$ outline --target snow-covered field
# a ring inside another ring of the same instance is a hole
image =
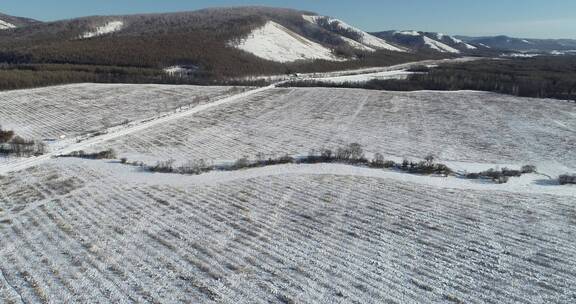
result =
[[[422,92],[408,93],[342,89],[304,88],[283,88],[270,90],[253,96],[243,102],[241,108],[236,104],[226,105],[174,121],[160,128],[133,133],[104,144],[97,149],[112,147],[128,159],[150,162],[171,159],[183,162],[200,158],[222,161],[235,160],[243,156],[253,156],[260,152],[268,154],[307,154],[311,149],[334,148],[357,141],[369,152],[379,152],[391,156],[421,159],[431,153],[443,161],[485,163],[495,166],[534,164],[547,174],[560,174],[576,171],[576,135],[576,109],[573,103],[551,100],[526,99],[482,92]]]
[[[58,139],[62,136],[69,138],[88,133],[97,132],[131,121],[150,118],[159,115],[184,107],[195,106],[225,96],[238,93],[244,88],[218,87],[154,85],[79,84],[34,89],[0,92],[0,124],[6,129],[12,129],[18,134],[26,138],[43,139]]]
[[[241,170],[234,179],[201,182],[195,177],[140,173],[124,176],[123,166],[95,161],[61,160],[2,178],[2,198],[0,220],[0,301],[19,303],[113,302],[118,303],[146,302],[163,303],[189,302],[252,303],[387,303],[461,302],[468,303],[570,303],[576,298],[573,287],[576,282],[576,212],[573,196],[564,196],[487,191],[445,189],[384,178],[323,174],[288,174],[247,178]]]
[[[46,158],[13,173],[0,167],[0,205],[0,303],[476,303],[570,303],[576,301],[576,217],[576,187],[555,185],[548,177],[532,173],[502,185],[454,177],[442,178],[334,164],[287,165],[193,176],[149,173],[116,161]],[[217,162],[234,160],[260,152],[268,154],[306,154],[311,149],[332,148],[358,141],[369,154],[380,152],[395,160],[405,157],[420,159],[431,153],[457,170],[533,164],[549,176],[576,171],[576,109],[573,103],[554,100],[527,99],[480,92],[384,92],[346,89],[262,88],[234,95],[247,88],[178,86],[100,85],[87,84],[0,93],[0,122],[29,137],[44,137],[106,129],[110,124],[101,121],[146,121],[107,135],[68,146],[97,151],[113,147],[121,157],[149,162],[172,159],[182,162],[200,159]]]

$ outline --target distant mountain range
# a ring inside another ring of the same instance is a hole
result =
[[[451,36],[439,33],[412,31],[385,31],[383,32],[373,33],[375,36],[416,51],[431,51],[456,54],[470,52],[478,49],[478,47]]]
[[[193,72],[200,77],[217,75],[228,77],[257,74],[284,73],[296,71],[309,72],[391,64],[429,58],[430,54],[422,56],[410,50],[369,34],[340,20],[321,16],[311,12],[288,9],[261,7],[241,7],[237,8],[218,8],[178,13],[116,16],[95,16],[43,23],[33,22],[19,26],[12,26],[0,31],[0,62],[27,63],[77,64],[157,68],[181,71],[177,66],[193,67]]]
[[[360,65],[376,65],[437,56],[450,57],[464,55],[499,55],[503,52],[554,52],[561,53],[576,49],[576,40],[519,39],[504,36],[490,37],[475,37],[451,36],[438,33],[415,31],[387,31],[368,33],[335,18],[322,16],[312,12],[288,9],[261,7],[240,7],[236,8],[219,8],[180,13],[114,16],[96,16],[50,22],[40,22],[32,19],[16,17],[0,14],[0,62],[17,63],[55,63],[130,66],[134,67],[169,68],[173,71],[175,66],[194,67],[194,72],[233,76],[238,74],[275,73],[304,69],[312,71],[320,69],[356,67]]]
[[[418,51],[433,51],[445,53],[487,55],[495,55],[503,52],[508,53],[520,52],[525,53],[546,53],[556,55],[567,53],[576,50],[576,40],[564,39],[532,39],[516,38],[505,36],[482,37],[456,36],[451,36],[439,33],[414,31],[388,31],[373,33],[371,34],[396,44]]]
[[[516,38],[505,36],[483,37],[477,37],[457,36],[457,38],[472,44],[491,48],[504,50],[523,51],[545,52],[560,51],[565,51],[576,50],[576,40],[566,39],[530,39]]]

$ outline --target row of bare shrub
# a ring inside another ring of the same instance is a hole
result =
[[[4,130],[0,126],[0,155],[11,155],[19,157],[23,157],[36,156],[46,153],[46,146],[42,141],[28,140],[23,138],[15,134],[15,132],[11,130]]]
[[[87,159],[115,159],[117,158],[116,153],[113,149],[106,149],[108,150],[100,151],[101,152],[88,153],[84,151],[80,150],[81,151],[75,151],[69,154],[63,155],[58,156],[61,157],[71,157]]]
[[[561,185],[576,184],[576,174],[571,174],[573,175],[568,174],[564,174],[564,175],[559,176],[558,181],[560,184]]]
[[[279,157],[273,156],[267,156],[262,153],[257,154],[253,161],[247,157],[243,157],[230,164],[215,165],[210,164],[203,160],[193,161],[180,166],[175,166],[175,160],[159,161],[154,165],[147,165],[141,162],[129,162],[125,157],[121,161],[122,163],[141,167],[150,172],[188,174],[195,175],[213,171],[231,171],[285,164],[306,164],[329,163],[337,163],[381,169],[397,169],[408,173],[428,175],[433,174],[447,175],[452,174],[452,170],[443,164],[436,163],[433,156],[429,156],[424,160],[420,162],[413,162],[406,160],[401,163],[397,163],[389,160],[385,160],[383,154],[376,154],[372,159],[368,159],[365,155],[361,145],[355,143],[333,150],[329,149],[313,150],[308,155],[301,157],[293,157],[289,155],[284,155]]]
[[[336,163],[367,167],[377,169],[394,169],[412,174],[449,176],[455,174],[448,166],[436,162],[434,156],[430,155],[423,160],[418,162],[404,160],[400,163],[390,160],[386,160],[382,154],[376,153],[371,160],[366,157],[360,144],[354,143],[334,150],[328,149],[312,150],[308,155],[296,158],[289,155],[284,155],[279,157],[267,156],[261,153],[256,154],[255,160],[251,160],[247,157],[243,157],[231,164],[215,165],[201,159],[188,162],[179,166],[175,166],[175,160],[158,161],[155,165],[147,165],[140,161],[129,162],[127,158],[122,158],[121,163],[139,167],[150,172],[183,174],[190,175],[197,175],[213,171],[232,171],[285,164],[303,164]],[[511,177],[519,177],[524,174],[537,173],[537,168],[532,165],[525,165],[519,170],[505,168],[501,169],[491,169],[476,173],[457,174],[461,177],[469,179],[487,179],[499,184],[507,183]],[[74,157],[88,159],[116,159],[116,151],[109,149],[100,152],[88,153],[81,151],[74,152],[60,157]],[[576,174],[571,175],[567,174],[559,176],[558,181],[560,185],[576,184]],[[6,141],[5,131],[0,131],[0,140]]]
[[[121,163],[143,168],[146,172],[171,173],[191,175],[197,175],[213,171],[231,171],[285,164],[303,164],[336,163],[367,167],[377,169],[394,169],[412,174],[427,175],[435,174],[444,176],[455,175],[454,171],[444,164],[437,163],[434,156],[430,155],[423,160],[418,162],[410,161],[406,159],[399,163],[391,160],[386,160],[382,154],[376,153],[371,160],[366,157],[361,144],[355,143],[332,150],[328,149],[312,150],[304,157],[293,157],[289,155],[285,155],[278,157],[258,153],[253,161],[247,157],[243,157],[231,164],[215,165],[202,159],[188,162],[179,166],[175,166],[175,160],[158,161],[155,165],[147,165],[141,161],[129,162],[127,158],[122,158]],[[519,177],[524,174],[537,173],[537,168],[532,165],[525,165],[519,170],[505,168],[499,169],[491,169],[476,173],[456,174],[461,177],[469,179],[487,179],[500,184],[507,183],[511,177]],[[88,153],[81,151],[74,152],[60,157],[75,157],[87,159],[116,159],[116,151],[109,149],[100,152]],[[561,185],[576,184],[576,174],[572,175],[560,175],[558,180]],[[4,131],[0,131],[0,142],[6,137]]]
[[[468,173],[463,176],[469,179],[490,179],[495,182],[500,184],[507,183],[511,177],[519,177],[523,174],[536,173],[536,167],[531,165],[525,165],[519,170],[514,170],[506,168],[500,169],[501,170],[491,169],[477,173]]]

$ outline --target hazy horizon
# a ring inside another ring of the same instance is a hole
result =
[[[491,0],[473,3],[462,3],[462,1],[446,0],[441,2],[425,0],[409,0],[401,3],[394,1],[365,1],[359,4],[348,1],[306,1],[300,0],[292,1],[287,5],[284,1],[269,0],[265,1],[205,0],[191,2],[176,0],[145,2],[134,0],[103,0],[93,3],[68,0],[57,0],[48,2],[39,0],[24,0],[0,5],[0,11],[6,14],[37,19],[43,21],[51,21],[95,15],[115,15],[188,11],[214,7],[258,5],[276,7],[286,7],[311,11],[340,18],[367,31],[404,30],[414,30],[446,33],[451,35],[480,36],[504,35],[522,38],[576,39],[576,19],[572,15],[576,8],[576,2],[565,0],[553,0],[545,2],[534,0],[528,0],[518,4]]]

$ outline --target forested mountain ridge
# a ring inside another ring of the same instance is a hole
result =
[[[41,23],[40,21],[28,18],[20,17],[13,16],[1,13],[0,14],[0,30],[5,30],[23,27],[27,26]]]
[[[347,68],[400,62],[420,56],[415,54],[381,49],[369,51],[351,46],[349,39],[307,20],[303,16],[317,15],[311,12],[287,9],[260,7],[242,7],[238,8],[219,8],[180,13],[116,16],[94,16],[39,24],[0,32],[0,61],[12,64],[79,64],[149,68],[164,68],[176,65],[198,66],[197,76],[238,76],[256,74],[267,74]],[[312,66],[309,59],[287,64],[263,58],[234,46],[251,37],[260,28],[271,22],[286,30],[284,34],[304,38],[304,45],[313,43],[329,51],[337,60],[317,60]]]

